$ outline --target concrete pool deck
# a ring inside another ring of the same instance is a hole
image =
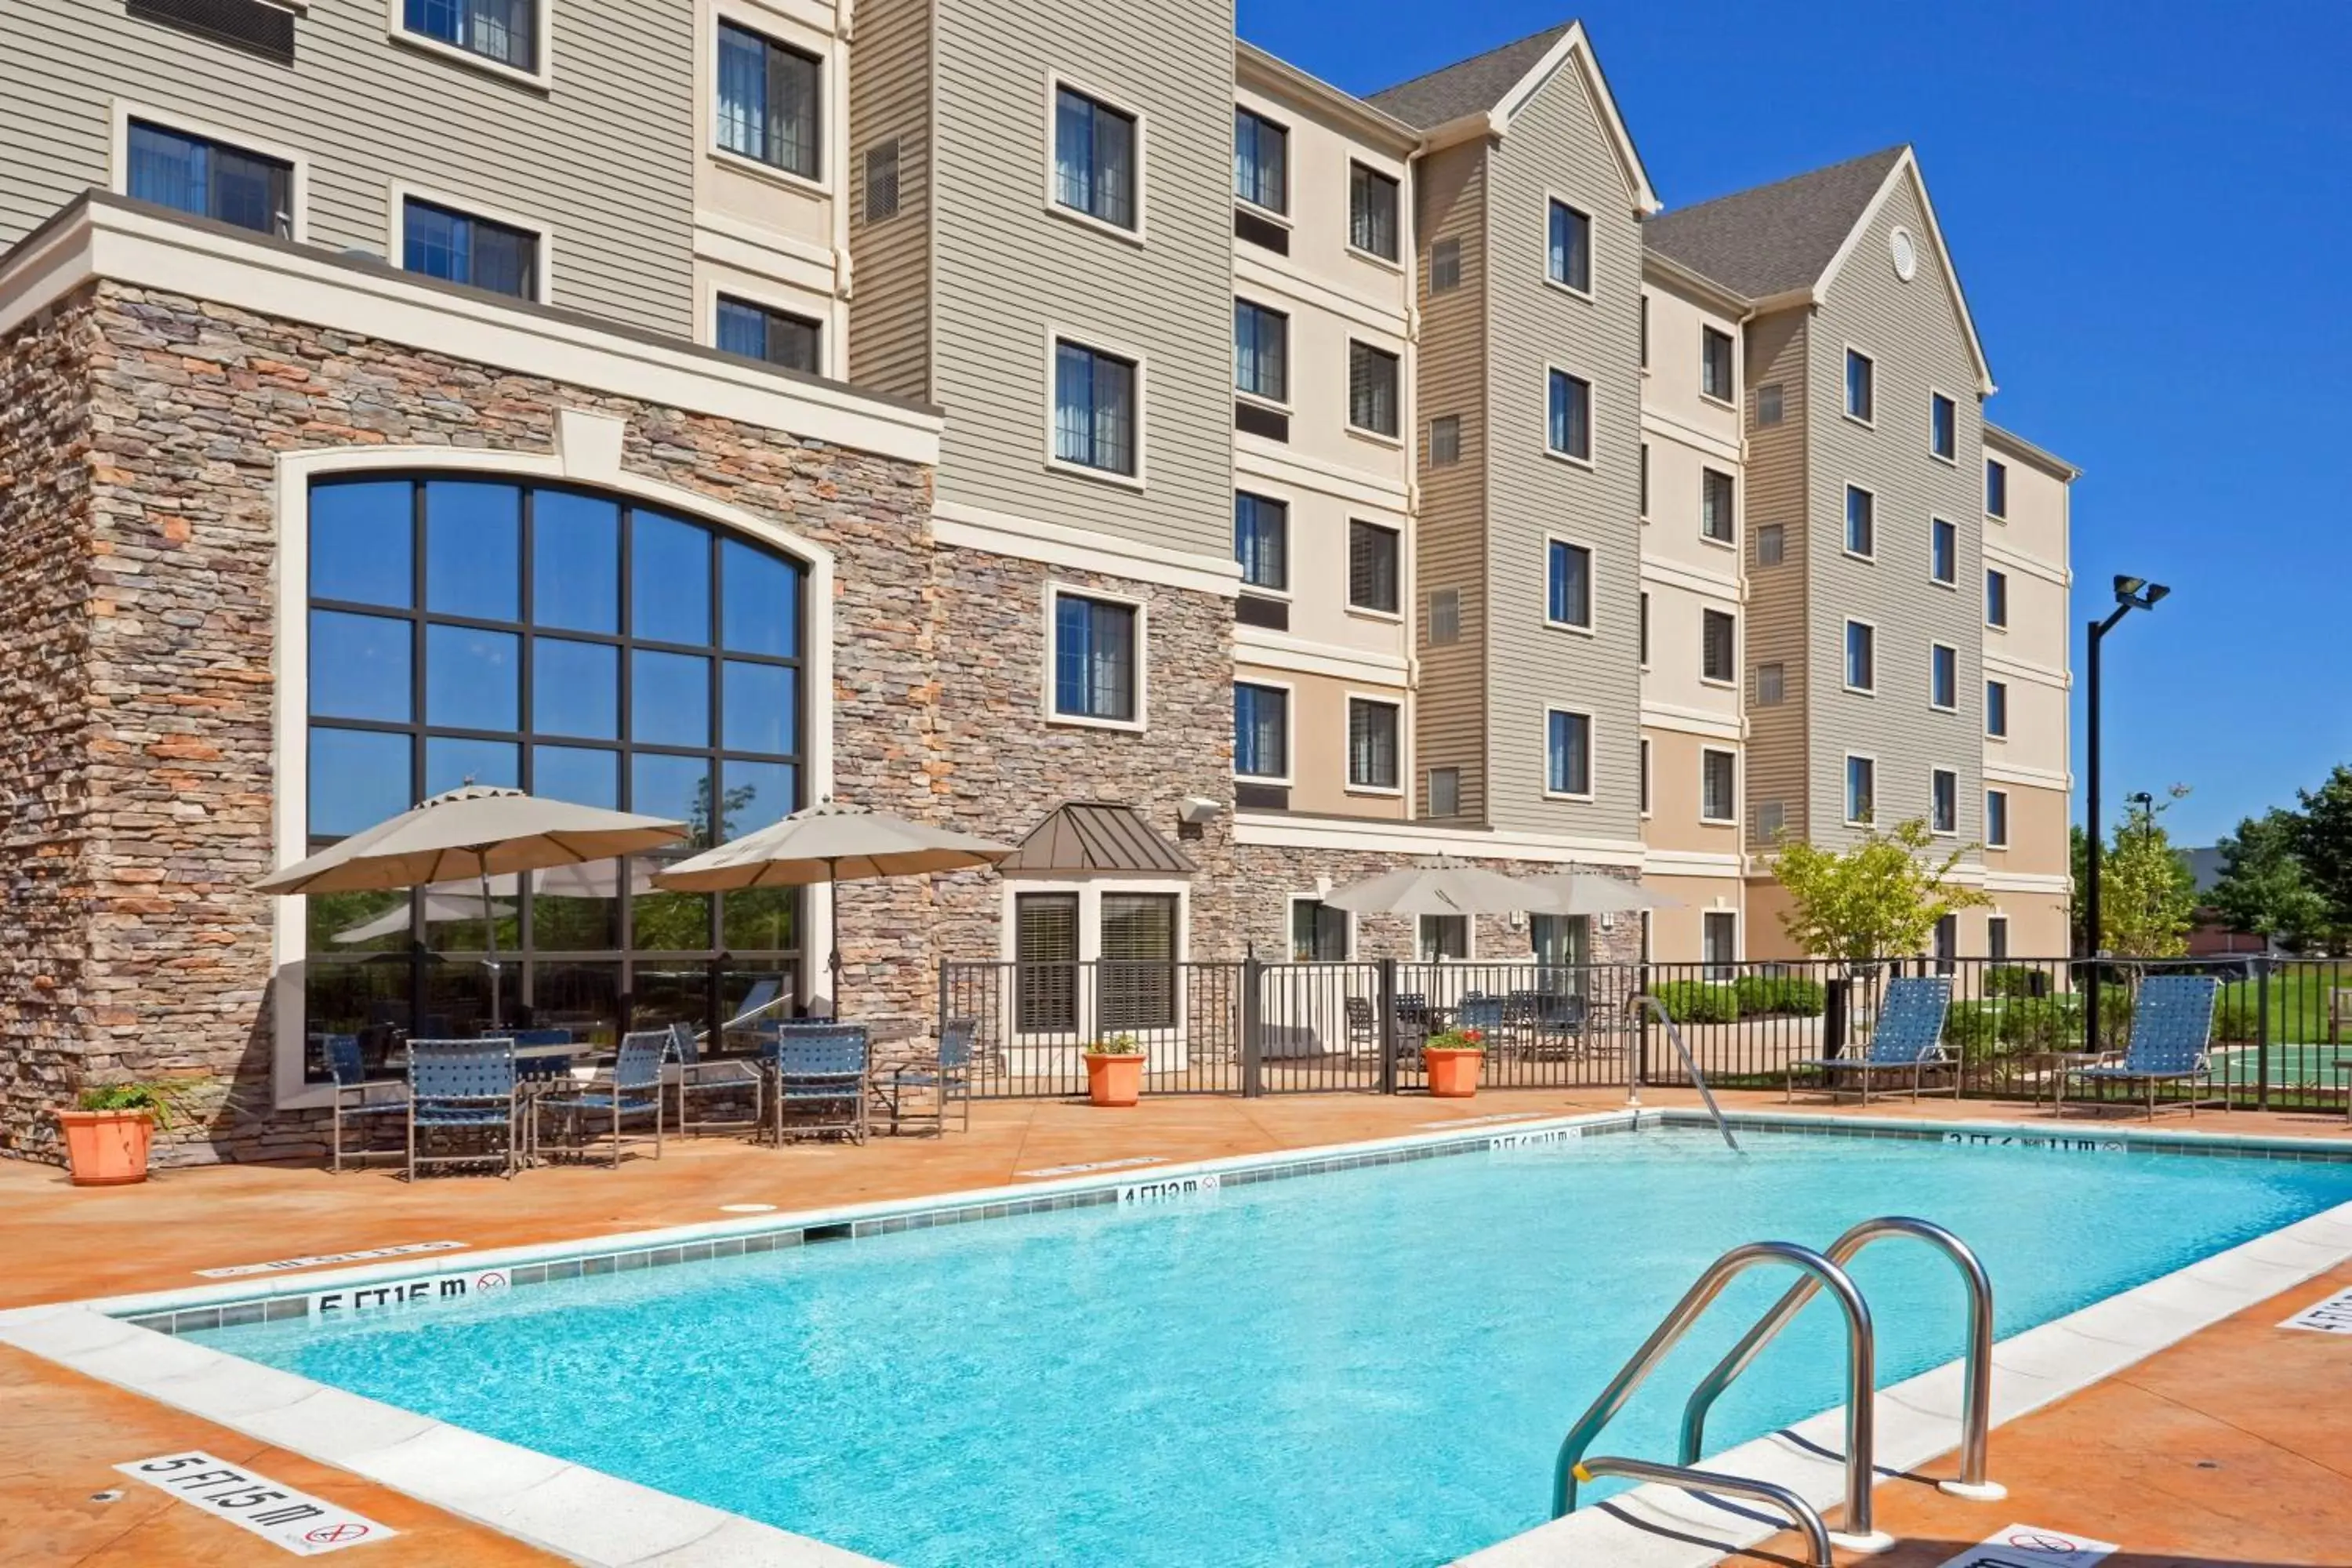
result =
[[[939,1140],[773,1151],[714,1137],[623,1168],[534,1170],[509,1183],[457,1177],[408,1186],[379,1171],[335,1176],[311,1168],[247,1166],[165,1172],[142,1187],[76,1191],[52,1168],[0,1162],[0,1309],[206,1285],[195,1271],[406,1244],[460,1241],[467,1250],[425,1256],[426,1268],[479,1250],[723,1219],[728,1205],[765,1205],[793,1210],[1017,1184],[1076,1165],[1151,1157],[1171,1163],[1421,1133],[1477,1119],[1621,1110],[1622,1089],[1494,1091],[1466,1104],[1359,1095],[1244,1100],[1160,1098],[1122,1113],[1060,1101],[981,1104],[971,1131]],[[1999,1526],[2021,1520],[2176,1553],[2114,1563],[2344,1564],[2352,1555],[2352,1491],[2342,1456],[2352,1452],[2352,1339],[2266,1327],[2336,1288],[2313,1281],[1996,1432],[1995,1475],[2013,1489],[2009,1504],[1960,1505],[1898,1479],[1879,1491],[1882,1521],[1898,1534],[1935,1540],[1939,1555],[1909,1547],[1879,1562],[1939,1563]],[[500,1563],[550,1560],[510,1540],[331,1469],[16,1352],[0,1352],[0,1563],[264,1563],[279,1551],[117,1474],[116,1463],[198,1447],[404,1531],[373,1553],[381,1562]],[[2341,1116],[2242,1113],[2162,1118],[2162,1131],[2326,1139],[2352,1148]],[[1942,1100],[1873,1101],[1872,1116],[2057,1124],[2027,1107]],[[2153,1485],[2209,1459],[2223,1466],[2219,1497],[2270,1499],[2235,1519],[2189,1487]],[[1724,1094],[1726,1109],[1780,1112],[1779,1094]],[[1652,1089],[1646,1107],[1686,1105],[1688,1094]],[[92,1504],[92,1494],[121,1487],[122,1500]],[[2070,1115],[2067,1131],[2100,1123]]]

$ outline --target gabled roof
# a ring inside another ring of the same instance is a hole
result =
[[[1015,853],[997,866],[1001,875],[1098,872],[1189,875],[1198,869],[1194,863],[1129,806],[1112,803],[1068,802],[1056,808],[1024,838]]]

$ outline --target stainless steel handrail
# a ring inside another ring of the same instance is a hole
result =
[[[1871,1509],[1874,1437],[1874,1332],[1868,1306],[1844,1269],[1812,1249],[1790,1242],[1765,1241],[1744,1244],[1725,1253],[1699,1279],[1571,1428],[1563,1441],[1556,1467],[1553,1518],[1573,1510],[1580,1464],[1593,1439],[1733,1278],[1759,1264],[1780,1263],[1794,1267],[1832,1292],[1845,1313],[1848,1328],[1848,1383],[1845,1427],[1846,1533],[1858,1538],[1873,1534]]]
[[[1994,1314],[1991,1282],[1979,1258],[1968,1245],[1944,1227],[1915,1217],[1885,1216],[1853,1225],[1824,1250],[1827,1260],[1842,1268],[1871,1243],[1898,1236],[1924,1241],[1947,1256],[1960,1272],[1969,1295],[1962,1412],[1960,1482],[1945,1489],[1988,1500],[2004,1494],[1987,1477]],[[1703,1451],[1705,1421],[1713,1404],[1818,1291],[1818,1281],[1810,1276],[1796,1282],[1695,1388],[1686,1405],[1681,1429],[1680,1463],[1695,1464]]]
[[[1627,1010],[1638,1016],[1644,1007],[1654,1013],[1684,1063],[1722,1138],[1736,1153],[1740,1149],[1670,1013],[1659,999],[1646,992],[1634,994],[1627,1002]],[[1629,1033],[1628,1058],[1629,1103],[1636,1107],[1640,1104],[1638,1058],[1640,1032],[1638,1026]]]
[[[1832,1568],[1832,1540],[1820,1512],[1810,1503],[1786,1486],[1764,1480],[1629,1458],[1600,1457],[1580,1462],[1579,1479],[1591,1480],[1605,1476],[1661,1482],[1691,1491],[1717,1491],[1760,1500],[1780,1508],[1806,1536],[1811,1555],[1811,1568]]]

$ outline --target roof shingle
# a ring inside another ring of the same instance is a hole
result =
[[[1014,853],[997,867],[1002,875],[1045,872],[1139,873],[1190,875],[1198,869],[1195,864],[1132,808],[1117,803],[1065,802],[1030,831]]]
[[[1539,62],[1574,24],[1568,22],[1367,96],[1369,102],[1412,126],[1426,130],[1492,108]]]
[[[1822,276],[1906,148],[1895,146],[1828,167],[1658,216],[1643,226],[1647,247],[1753,300],[1810,287]]]

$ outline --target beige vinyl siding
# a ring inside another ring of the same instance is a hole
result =
[[[985,0],[935,8],[935,199],[945,220],[933,227],[932,388],[949,416],[939,481],[940,499],[1225,560],[1230,558],[1233,8],[1218,0],[1170,0],[1147,7],[1088,0],[1052,7]],[[1143,121],[1141,205],[1148,236],[1139,247],[1047,211],[1049,75],[1055,72]],[[1144,362],[1141,454],[1147,485],[1139,489],[1047,468],[1049,329],[1097,348],[1136,355]]]
[[[1640,692],[1637,665],[1639,401],[1637,378],[1643,241],[1627,181],[1579,72],[1559,69],[1516,115],[1491,159],[1489,311],[1487,496],[1488,820],[1499,829],[1632,839],[1639,835],[1637,788]],[[1594,552],[1594,636],[1585,637],[1545,626],[1547,535],[1564,534]],[[1593,721],[1592,800],[1546,800],[1546,713],[1553,706],[1590,711]],[[1549,367],[1555,364],[1592,383],[1592,468],[1547,457]],[[1591,214],[1593,292],[1590,301],[1546,283],[1549,196]]]
[[[854,297],[850,320],[848,379],[874,389],[929,401],[932,395],[929,363],[931,179],[931,0],[866,0],[859,6],[850,110],[849,190]],[[899,209],[896,216],[871,223],[865,209],[866,153],[894,137],[898,142]]]
[[[1750,825],[1751,848],[1770,847],[1755,826],[1758,805],[1779,800],[1784,808],[1786,835],[1792,840],[1808,836],[1808,694],[1811,689],[1808,652],[1807,561],[1815,551],[1814,524],[1808,504],[1808,442],[1810,318],[1804,310],[1790,310],[1753,321],[1747,333],[1745,419],[1748,434],[1742,549],[1748,577],[1743,679],[1748,723],[1743,816]],[[1771,708],[1756,705],[1757,670],[1767,663],[1780,663],[1784,670],[1783,700]],[[1782,420],[1776,426],[1759,425],[1757,387],[1776,383],[1783,386]],[[1781,565],[1758,565],[1757,542],[1764,527],[1778,524],[1784,537]],[[1833,532],[1824,541],[1828,549],[1837,548]]]
[[[1974,372],[1930,228],[1906,180],[1860,234],[1815,317],[1810,381],[1811,498],[1820,547],[1808,553],[1805,568],[1815,612],[1810,668],[1814,840],[1843,842],[1843,757],[1850,750],[1875,754],[1880,825],[1929,815],[1931,770],[1948,767],[1959,773],[1959,839],[1974,844],[1982,829],[1982,415]],[[1877,695],[1864,698],[1843,690],[1843,623],[1849,616],[1875,623]],[[1864,564],[1843,554],[1844,491],[1850,481],[1875,493],[1875,563]],[[1875,428],[1864,428],[1843,416],[1844,353],[1849,342],[1875,358]],[[1929,566],[1930,515],[1951,521],[1958,528],[1959,576],[1957,591],[1932,585]],[[1958,648],[1959,711],[1935,712],[1928,701],[1929,648],[1934,642]],[[1943,463],[1928,454],[1929,386],[1955,399],[1958,461]],[[1898,224],[1909,229],[1919,255],[1913,281],[1900,282],[1889,258],[1889,233]]]
[[[1415,403],[1419,428],[1412,433],[1423,480],[1415,542],[1415,623],[1422,675],[1416,706],[1416,810],[1426,813],[1426,773],[1434,767],[1460,770],[1462,817],[1487,821],[1486,774],[1486,686],[1484,650],[1486,547],[1485,475],[1488,458],[1485,366],[1487,342],[1486,205],[1490,153],[1485,142],[1473,141],[1424,158],[1415,172],[1417,269],[1423,300]],[[1461,637],[1450,646],[1429,641],[1428,602],[1431,593],[1447,588],[1461,595]],[[1460,461],[1440,468],[1428,466],[1427,432],[1431,419],[1451,416],[1461,420]],[[1428,292],[1430,250],[1442,240],[1460,245],[1460,286],[1438,295]]]
[[[555,0],[551,39],[554,88],[546,91],[389,38],[383,0],[337,0],[297,14],[296,62],[290,68],[175,29],[130,18],[121,5],[85,0],[13,0],[0,7],[0,60],[5,60],[7,106],[0,145],[0,247],[15,241],[85,188],[110,184],[112,102],[119,98],[171,121],[175,115],[299,153],[309,159],[309,238],[327,247],[391,254],[389,189],[394,182],[540,222],[555,231],[551,301],[655,331],[690,334],[694,18],[688,0]]]

